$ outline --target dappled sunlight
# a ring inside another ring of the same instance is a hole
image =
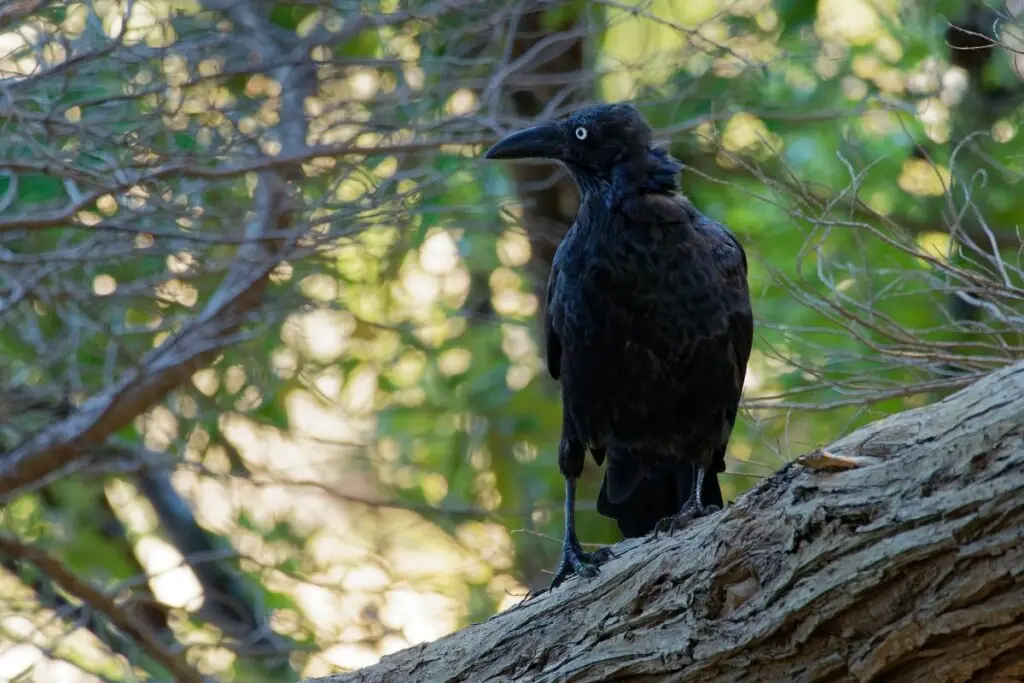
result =
[[[321,362],[329,362],[338,358],[345,352],[348,338],[355,326],[355,321],[349,313],[330,309],[315,309],[306,313],[292,315],[282,327],[282,338],[284,342],[304,355]]]
[[[374,420],[346,413],[337,395],[330,405],[306,392],[291,392],[289,399],[293,436],[253,424],[240,415],[224,422],[222,429],[250,464],[261,467],[255,486],[227,482],[217,485],[181,471],[175,477],[182,491],[191,491],[197,512],[211,528],[229,530],[237,510],[244,509],[255,523],[267,526],[285,518],[312,535],[306,549],[308,560],[320,568],[308,575],[314,582],[277,581],[277,588],[294,594],[301,608],[325,640],[325,652],[308,663],[307,674],[329,670],[329,666],[354,669],[390,652],[449,633],[461,623],[465,581],[488,583],[497,577],[493,570],[510,569],[512,556],[508,532],[503,526],[469,527],[456,538],[411,512],[388,509],[369,511],[346,501],[348,495],[382,500],[383,496],[370,479],[353,477],[354,470],[343,462],[360,451],[346,446],[347,455],[329,444],[369,443]],[[374,648],[331,643],[329,634],[343,634],[361,622],[365,610],[377,597],[384,597],[377,609],[383,624],[397,632]],[[272,566],[278,559],[259,550],[259,536],[238,529],[229,532],[244,555]],[[316,327],[328,319],[313,317],[305,330],[312,335],[327,333]],[[502,589],[525,593],[525,588],[502,579]],[[529,350],[529,338],[519,335],[519,355]],[[375,538],[387,539],[385,547],[375,547]],[[186,593],[186,583],[180,584],[175,595]],[[444,488],[432,496],[436,501],[445,496]],[[371,552],[380,559],[368,565]],[[331,472],[348,472],[343,479]],[[163,585],[172,584],[168,573]]]
[[[770,133],[766,125],[755,116],[745,113],[740,113],[730,118],[726,124],[721,137],[721,144],[727,152],[751,151],[762,148],[772,151],[779,147],[781,140]],[[723,155],[723,161],[729,158]]]
[[[939,232],[927,232],[919,235],[916,240],[923,253],[933,258],[947,259],[950,254],[951,239],[949,233]]]
[[[420,265],[426,272],[437,275],[449,272],[455,268],[460,262],[457,245],[451,235],[445,231],[435,231],[427,236],[420,250]]]
[[[922,159],[910,159],[904,162],[903,168],[898,180],[900,187],[909,193],[919,195],[942,196],[950,188],[951,175],[948,169],[940,165],[936,165]]]
[[[663,85],[681,65],[691,74],[699,75],[709,68],[716,74],[726,78],[740,74],[748,67],[768,63],[778,52],[773,40],[759,38],[753,34],[730,35],[728,21],[731,15],[751,18],[766,31],[772,31],[777,25],[777,17],[769,0],[750,0],[726,3],[710,0],[681,3],[664,0],[645,2],[630,1],[610,3],[607,9],[609,28],[606,32],[601,59],[603,75],[602,88],[609,99],[631,98],[641,87]]]
[[[141,538],[135,548],[140,560],[151,577],[149,584],[156,598],[167,605],[193,611],[197,609],[202,599],[203,591],[195,576],[185,563],[185,558],[171,544],[154,537]]]
[[[311,569],[308,582],[278,579],[276,589],[293,593],[307,618],[311,619],[329,649],[322,655],[335,666],[354,667],[401,647],[441,636],[458,626],[461,613],[460,587],[469,578],[489,577],[488,561],[502,567],[509,567],[507,532],[499,528],[506,541],[504,555],[495,557],[493,549],[458,543],[445,532],[415,514],[400,510],[361,510],[344,499],[347,492],[362,497],[374,486],[366,480],[361,484],[350,476],[340,480],[327,474],[329,469],[352,471],[338,461],[332,450],[307,440],[275,439],[269,431],[246,439],[244,425],[238,423],[231,431],[233,439],[251,463],[265,465],[254,486],[237,483],[198,493],[199,480],[182,472],[175,476],[182,491],[192,491],[196,509],[209,526],[226,530],[235,511],[243,508],[256,524],[267,525],[289,518],[301,532],[312,534],[305,550]],[[386,625],[401,632],[400,640],[377,650],[330,645],[330,634],[342,634],[361,622],[363,611],[375,603],[374,596],[383,596],[379,614]],[[241,553],[271,566],[280,559],[260,548],[260,535],[236,529],[230,533]],[[180,599],[188,587],[182,582],[169,593]],[[316,671],[320,665],[315,657],[308,671]],[[387,539],[384,547],[377,547],[374,538]],[[170,587],[172,577],[168,572],[162,580]],[[490,552],[477,560],[475,552]],[[323,489],[311,482],[324,482]],[[310,483],[289,485],[287,481]]]

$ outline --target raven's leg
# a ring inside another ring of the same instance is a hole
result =
[[[705,475],[704,469],[698,465],[693,464],[691,476],[685,476],[686,470],[677,470],[677,482],[684,478],[688,481],[692,481],[692,486],[688,497],[677,514],[661,519],[656,526],[654,534],[655,539],[662,532],[673,533],[687,523],[695,518],[707,515],[717,511],[718,507],[714,505],[705,507],[702,501],[702,494]]]
[[[585,578],[593,578],[599,571],[597,557],[600,553],[585,553],[582,549],[576,536],[574,512],[575,500],[576,478],[572,477],[566,477],[565,502],[565,526],[563,543],[559,565],[555,575],[550,585],[552,589],[558,586],[573,573]]]
[[[559,467],[565,479],[564,535],[560,561],[550,587],[555,588],[569,576],[575,574],[588,578],[595,576],[599,571],[598,564],[609,558],[602,551],[587,553],[583,551],[576,536],[575,525],[575,504],[576,482],[582,472],[585,458],[584,446],[577,436],[569,412],[564,410],[562,436],[559,446]]]
[[[595,564],[600,565],[616,556],[609,547],[602,547],[592,552],[584,551],[574,533],[572,537],[573,548],[581,559],[588,564]],[[604,447],[592,447],[589,449],[599,464],[604,461]]]

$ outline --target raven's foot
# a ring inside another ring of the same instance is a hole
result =
[[[715,505],[709,505],[699,509],[697,503],[691,499],[682,508],[678,514],[663,518],[656,524],[651,540],[655,540],[662,534],[672,535],[678,530],[684,527],[694,519],[707,516],[722,509]]]
[[[616,556],[610,547],[602,547],[592,552],[584,551],[576,538],[571,539],[573,549],[581,560],[585,563],[592,565],[600,565],[605,563]]]
[[[548,590],[553,589],[574,574],[587,579],[595,577],[599,573],[601,564],[615,556],[609,548],[602,548],[592,553],[584,552],[576,538],[566,539],[563,545],[561,557],[558,568]]]

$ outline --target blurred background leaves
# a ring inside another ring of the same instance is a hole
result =
[[[537,320],[549,262],[576,209],[577,193],[563,171],[548,164],[481,164],[481,150],[503,133],[595,100],[634,100],[685,167],[682,185],[699,209],[731,226],[747,247],[758,332],[722,487],[730,500],[795,456],[871,420],[933,400],[1022,356],[1020,197],[1021,3],[966,3],[950,0],[435,1],[103,0],[68,3],[25,0],[0,7],[0,465],[4,494],[0,519],[0,678],[41,681],[180,679],[190,670],[225,680],[289,680],[372,664],[382,655],[485,618],[547,583],[559,549],[562,483],[554,458],[560,422],[556,385],[545,374]],[[593,509],[600,470],[586,470],[578,520],[584,541],[616,541],[614,526]],[[18,462],[59,463],[29,477]],[[106,608],[82,593],[90,585],[112,599]],[[69,573],[54,577],[40,551]]]

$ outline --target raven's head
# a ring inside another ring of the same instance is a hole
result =
[[[664,150],[652,146],[652,130],[642,114],[632,105],[624,103],[598,105],[584,108],[560,119],[539,125],[508,135],[485,152],[488,159],[544,158],[559,161],[566,165],[582,189],[607,188],[620,197],[638,192],[673,192],[676,188],[675,175],[681,168]]]

